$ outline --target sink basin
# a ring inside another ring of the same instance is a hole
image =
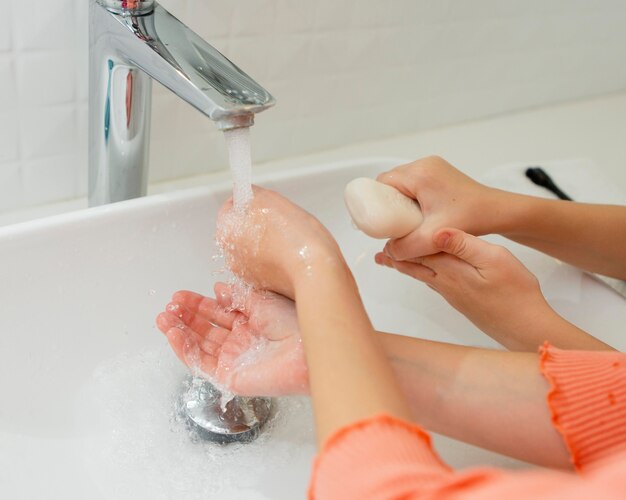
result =
[[[306,398],[279,398],[275,418],[258,440],[248,445],[221,445],[193,440],[172,408],[186,373],[167,346],[165,338],[156,330],[153,320],[175,290],[188,289],[209,294],[215,281],[226,278],[215,259],[214,228],[216,211],[229,194],[229,183],[222,182],[215,185],[144,198],[17,225],[0,228],[0,301],[2,308],[0,323],[0,496],[5,498],[128,499],[186,498],[290,499],[304,496],[314,450],[311,409]],[[375,326],[382,330],[443,341],[482,346],[496,346],[430,289],[401,275],[373,265],[373,255],[383,244],[354,230],[343,206],[342,189],[352,177],[372,176],[403,161],[395,159],[367,159],[260,175],[254,181],[284,194],[315,214],[335,234],[354,272]],[[540,277],[546,296],[560,312],[618,348],[625,349],[626,308],[621,297],[574,268],[533,251],[495,237],[511,249]],[[435,444],[445,460],[458,467],[484,463],[518,467],[525,464],[438,436]]]

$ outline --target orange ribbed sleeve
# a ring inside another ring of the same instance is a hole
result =
[[[449,500],[515,500],[530,499],[555,500],[624,499],[626,490],[626,454],[619,455],[583,477],[568,473],[540,469],[514,472],[484,467],[452,472],[431,450],[429,436],[418,427],[386,415],[381,415],[351,425],[338,431],[327,442],[314,464],[309,493],[309,500]]]
[[[387,415],[381,415],[374,418],[358,422],[340,430],[329,438],[314,465],[314,472],[308,495],[312,499],[340,498],[347,494],[349,498],[360,498],[364,499],[383,498],[405,498],[417,490],[420,482],[439,482],[441,475],[450,475],[450,470],[434,453],[431,447],[430,437],[418,427]],[[415,473],[415,464],[419,464],[421,473],[418,477]]]
[[[571,455],[572,462],[579,471],[584,471],[608,457],[622,451],[626,451],[626,354],[618,352],[580,351],[571,351],[558,349],[546,343],[540,351],[540,369],[551,385],[548,397],[548,404],[552,413],[553,424],[562,435]]]
[[[583,476],[541,469],[511,472],[492,468],[475,468],[463,471],[454,471],[447,467],[432,450],[429,436],[419,427],[386,415],[376,416],[343,428],[329,438],[315,462],[309,489],[310,500],[381,500],[402,499],[513,500],[531,498],[562,500],[586,500],[590,498],[626,499],[626,355],[621,353],[563,351],[545,344],[540,353],[540,369],[551,385],[548,400],[554,423],[565,439],[577,467],[586,472]]]

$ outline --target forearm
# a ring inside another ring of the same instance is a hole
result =
[[[381,413],[386,413],[405,419],[410,419],[410,411],[395,376],[364,309],[355,282],[346,265],[343,261],[339,266],[322,266],[314,269],[312,275],[301,280],[295,290],[298,318],[308,366],[310,391],[315,414],[318,444],[322,444],[334,431],[350,423]]]
[[[506,323],[506,329],[500,322],[475,324],[481,330],[510,351],[535,353],[546,341],[557,348],[594,351],[609,351],[615,349],[561,317],[541,296],[541,303],[536,306],[527,310],[523,316],[512,319]]]
[[[492,232],[501,234],[512,240],[531,247],[586,270],[626,280],[626,206],[589,204],[558,200],[552,200],[497,191],[492,191],[493,199],[492,203],[497,209],[494,214]]]
[[[412,365],[421,365],[420,378],[427,368],[437,372],[438,366],[429,363],[428,358],[452,363],[455,367],[458,388],[489,409],[490,395],[503,387],[521,404],[509,404],[508,411],[517,417],[506,422],[506,439],[517,449],[535,449],[519,457],[531,461],[536,454],[540,459],[536,462],[554,466],[561,465],[554,455],[557,444],[549,433],[541,436],[547,417],[526,408],[535,406],[536,393],[548,392],[547,382],[536,384],[527,376],[530,365],[550,382],[547,404],[571,453],[570,459],[581,473],[592,472],[581,477],[550,471],[507,472],[500,469],[481,467],[456,472],[446,467],[432,450],[428,438],[419,427],[385,416],[361,422],[334,436],[315,463],[310,491],[312,498],[479,498],[533,497],[582,499],[616,495],[623,491],[623,455],[626,436],[616,430],[625,428],[624,405],[619,404],[615,394],[623,394],[626,387],[624,353],[593,353],[545,348],[538,359],[528,354],[510,353],[502,363],[493,363],[487,355],[474,359],[471,355],[450,357],[444,344],[420,342],[416,343],[424,358],[419,360],[410,355],[406,345],[395,346],[401,359]],[[462,406],[453,407],[446,402],[446,413],[457,413],[459,422],[472,424],[477,418],[476,412]],[[496,390],[483,384],[474,384],[472,374],[481,369],[495,381]],[[478,420],[486,419],[485,428],[477,431],[488,436],[492,426],[502,428],[503,423],[487,415],[478,415]],[[436,384],[432,391],[447,397],[447,387]],[[523,384],[511,384],[511,372],[524,380]],[[433,398],[425,398],[417,410],[423,412]],[[498,407],[511,402],[498,395]],[[432,381],[428,375],[423,381],[425,386]],[[456,389],[451,396],[462,400]],[[435,428],[440,417],[434,416]],[[428,344],[438,346],[432,351]]]
[[[380,338],[403,392],[409,403],[414,420],[429,430],[513,457],[546,466],[570,468],[569,455],[561,437],[553,426],[546,400],[549,387],[539,370],[538,355],[529,353],[515,353],[473,348],[388,334],[380,333]]]

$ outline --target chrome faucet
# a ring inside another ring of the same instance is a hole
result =
[[[254,122],[254,115],[273,105],[275,100],[267,91],[215,49],[153,0],[90,0],[89,129],[89,205],[94,206],[133,198],[145,195],[147,184],[152,79],[155,79],[215,122],[220,130],[251,126]]]

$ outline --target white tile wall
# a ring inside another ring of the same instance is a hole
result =
[[[16,59],[16,80],[19,101],[24,108],[39,108],[49,105],[75,102],[76,81],[75,72],[75,58],[68,56],[68,50],[51,50],[49,51],[41,51],[25,52]]]
[[[0,110],[0,170],[1,172],[5,163],[13,164],[17,162],[19,157],[18,138],[19,140],[18,126],[19,122],[17,109],[9,109],[5,111]],[[3,187],[0,183],[0,199],[4,193]]]
[[[0,3],[0,7],[2,10],[2,15],[0,15],[0,52],[6,52],[10,51],[12,46],[11,41],[12,30],[11,27],[11,15],[10,4],[8,0],[2,0],[2,3]]]
[[[0,197],[0,212],[7,211],[23,205],[24,201],[23,185],[21,179],[21,166],[17,163],[6,163],[5,161],[0,169],[0,189],[2,193]],[[0,147],[2,146],[0,141]],[[2,118],[1,114],[0,119]]]
[[[9,55],[0,53],[0,112],[17,109],[17,92],[15,78],[14,79],[15,71],[13,58]],[[2,154],[0,150],[0,155]]]
[[[12,0],[13,47],[18,51],[31,50],[72,49],[74,30],[74,16],[72,15],[76,0],[56,0],[52,1],[40,0],[33,2],[26,2],[19,0]]]
[[[77,185],[78,180],[75,174],[75,167],[77,163],[76,155],[70,153],[69,155],[49,156],[41,159],[25,161],[22,167],[22,173],[24,181],[24,202],[27,206],[77,197]]]
[[[304,153],[356,141],[363,141],[518,109],[626,89],[626,3],[622,0],[473,0],[315,0],[161,0],[165,6],[268,88],[278,99],[277,107],[258,116],[253,132],[254,158],[258,161]],[[87,51],[87,0],[0,0],[0,212],[86,194]],[[155,84],[150,179],[156,181],[201,173],[226,166],[225,146],[220,133],[203,116]]]

